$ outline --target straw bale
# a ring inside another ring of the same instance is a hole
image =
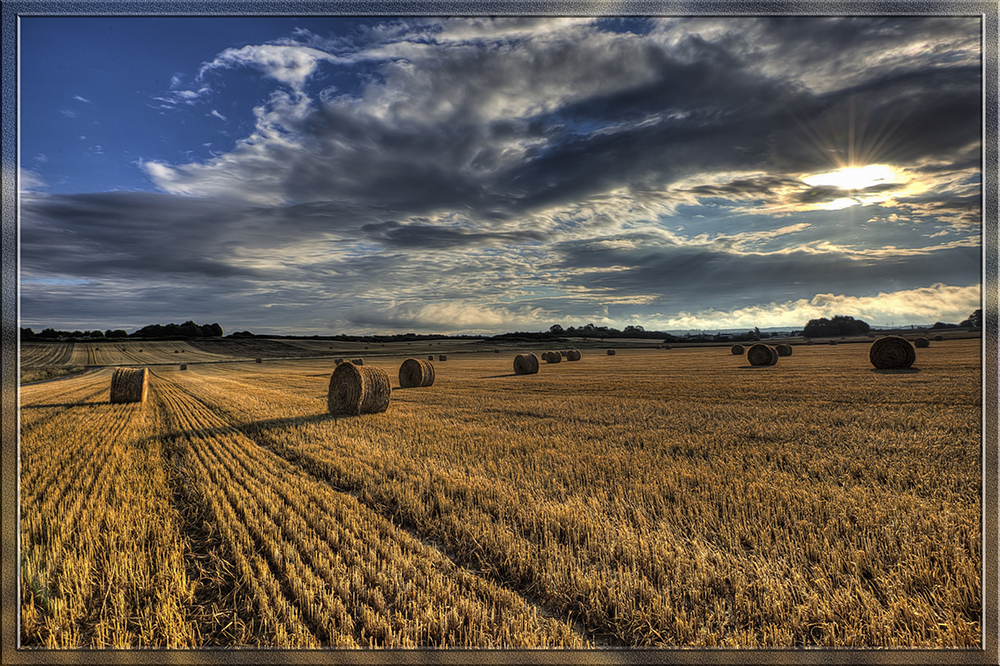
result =
[[[776,346],[775,349],[777,351],[778,355],[783,357],[792,355],[793,350],[791,346],[783,343]]]
[[[616,351],[613,349],[608,349],[607,351],[607,355],[611,356],[616,354]]]
[[[447,360],[447,356],[442,354],[438,356],[438,360],[442,362]]]
[[[349,362],[351,363],[358,366],[363,366],[364,362],[363,358],[355,358],[357,359],[353,359]]]
[[[435,377],[434,367],[429,361],[425,361],[412,358],[408,358],[401,364],[398,375],[400,387],[406,388],[413,387],[428,387],[433,384]]]
[[[513,364],[515,373],[520,375],[525,374],[536,374],[539,370],[539,360],[537,356],[531,352],[527,354],[519,354],[515,356]]]
[[[745,350],[743,346],[739,344],[736,344],[731,347],[731,353],[734,355],[743,355]]]
[[[930,342],[927,338],[923,337],[919,337],[914,340],[913,344],[917,348],[929,348]]]
[[[543,355],[544,360],[548,363],[560,363],[562,360],[562,355],[557,351],[551,351],[549,352],[545,352]]]
[[[899,336],[886,336],[877,339],[870,347],[869,358],[874,367],[878,369],[898,369],[911,367],[916,359],[916,353],[912,344],[907,340]]]
[[[183,371],[183,370],[187,370],[187,364],[180,364],[180,368],[179,369]]]
[[[148,395],[148,380],[149,372],[147,368],[128,368],[118,367],[113,370],[110,391],[110,403],[121,403],[146,402]]]
[[[767,366],[776,365],[778,358],[778,352],[772,347],[763,343],[758,343],[751,346],[746,354],[747,359],[753,366]]]
[[[255,362],[258,363],[262,363],[262,358],[258,357],[256,359],[255,357]]]
[[[577,349],[567,350],[567,361],[577,361],[581,360],[582,356],[581,352]]]
[[[338,365],[331,375],[328,392],[328,411],[333,414],[357,415],[383,412],[387,410],[391,396],[391,388],[388,374],[380,368],[372,366],[360,366],[351,362]]]
[[[937,335],[934,337],[934,341],[940,342],[941,341],[944,339],[942,335]]]

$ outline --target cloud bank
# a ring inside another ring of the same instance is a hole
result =
[[[227,121],[226,82],[257,76],[267,93],[251,101],[253,128],[210,159],[178,162],[151,155],[140,159],[155,191],[46,195],[28,173],[22,184],[22,310],[25,324],[52,325],[57,318],[101,325],[110,315],[136,326],[162,319],[204,317],[261,332],[316,333],[414,330],[497,332],[595,320],[673,329],[801,325],[814,316],[865,313],[876,322],[963,320],[977,305],[980,276],[980,24],[975,18],[887,18],[535,19],[371,20],[336,35],[304,27],[266,43],[225,48],[194,72],[180,73],[155,101],[188,118]],[[880,176],[817,180],[819,174],[881,164]],[[87,281],[55,290],[44,279]]]

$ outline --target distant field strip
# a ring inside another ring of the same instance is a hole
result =
[[[433,387],[399,389],[396,359],[365,360],[388,371],[394,388],[388,412],[336,419],[325,412],[331,360],[154,368],[147,405],[108,405],[109,371],[22,388],[22,641],[37,645],[475,646],[974,646],[981,642],[981,385],[978,340],[959,340],[922,349],[913,372],[875,372],[866,361],[867,344],[801,347],[774,366],[754,368],[727,348],[619,351],[614,357],[592,352],[576,363],[544,364],[538,375],[513,375],[509,355],[468,355],[437,364]],[[128,565],[118,572],[105,544],[124,548]],[[140,582],[137,572],[161,572]],[[122,478],[124,493],[108,492]],[[121,522],[143,513],[138,525]]]

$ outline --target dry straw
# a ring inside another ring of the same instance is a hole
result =
[[[916,359],[916,353],[912,344],[904,338],[897,336],[885,336],[876,340],[871,346],[869,353],[870,361],[876,369],[900,369],[910,367]]]
[[[777,352],[778,356],[784,357],[792,355],[792,347],[788,344],[780,344],[775,347],[775,349]]]
[[[567,350],[566,361],[577,361],[581,360],[582,356],[581,352],[577,349]]]
[[[149,373],[147,368],[119,368],[114,369],[111,380],[110,397],[110,403],[121,403],[146,402],[148,395],[148,377]]]
[[[331,375],[328,392],[328,411],[332,414],[354,415],[385,412],[389,405],[391,390],[388,374],[380,368],[371,366],[366,367],[357,365],[352,362],[340,364]]]
[[[559,352],[555,351],[551,351],[543,354],[544,360],[548,363],[560,363],[562,360],[562,356]]]
[[[404,388],[415,387],[427,387],[433,384],[435,377],[434,367],[429,361],[425,361],[412,358],[408,358],[401,364],[398,375],[400,387]]]
[[[613,349],[608,349],[607,351],[607,355],[611,356],[616,354],[616,351]]]
[[[438,360],[442,362],[446,361],[447,360],[447,356],[442,354],[438,356]]]
[[[776,365],[778,358],[778,353],[774,348],[764,344],[760,343],[751,346],[746,354],[747,359],[753,366],[767,366]]]
[[[732,355],[742,355],[746,349],[741,345],[737,344],[732,346],[731,351]]]
[[[539,370],[539,360],[537,356],[531,352],[527,354],[519,354],[515,356],[513,364],[515,373],[519,375],[528,374],[536,374]]]
[[[923,337],[919,337],[914,340],[914,346],[918,348],[929,348],[930,342],[927,338]]]

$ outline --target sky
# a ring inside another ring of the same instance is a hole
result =
[[[21,17],[19,37],[20,326],[41,330],[135,329],[151,323],[220,323],[224,330],[290,335],[427,333],[488,334],[587,325],[670,331],[801,328],[811,319],[845,314],[878,326],[960,322],[981,305],[981,24],[978,17],[345,18],[315,17]]]

